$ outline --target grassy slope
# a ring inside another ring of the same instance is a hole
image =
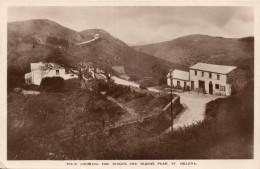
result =
[[[104,98],[93,93],[78,92],[63,94],[46,94],[30,98],[26,98],[20,95],[9,95],[8,108],[8,159],[14,159],[17,154],[17,159],[126,159],[244,159],[253,158],[253,95],[253,84],[251,83],[241,92],[231,97],[210,102],[207,106],[206,113],[206,120],[196,125],[181,129],[174,132],[160,135],[159,133],[165,129],[165,124],[168,123],[164,117],[157,119],[140,122],[127,125],[104,132],[100,132],[102,128],[102,119],[106,122],[105,125],[110,125],[123,119],[127,116],[124,111],[115,105],[107,102]],[[47,100],[60,100],[55,106],[58,111],[51,115],[51,119],[47,122],[35,123],[33,120],[25,118],[25,124],[21,127],[17,126],[24,117],[26,102],[39,99],[39,97],[50,98]],[[145,99],[145,95],[121,94],[130,90],[124,89],[109,94],[121,103],[126,105],[134,100],[138,102]],[[151,98],[147,98],[151,106],[153,102],[159,102]]]
[[[130,149],[129,144],[133,146],[133,143],[124,141],[134,137],[136,143],[143,139],[147,139],[151,135],[157,134],[165,128],[169,127],[170,123],[165,121],[164,117],[160,117],[163,123],[159,124],[157,120],[153,119],[148,121],[135,123],[110,130],[107,129],[119,124],[127,122],[152,115],[161,110],[169,102],[169,98],[165,98],[161,96],[157,98],[144,94],[133,92],[125,87],[117,88],[109,91],[109,95],[113,97],[123,105],[136,105],[131,107],[136,114],[135,118],[119,105],[106,99],[106,97],[98,93],[86,91],[76,88],[80,85],[77,80],[69,80],[66,84],[64,93],[54,93],[46,92],[41,88],[42,93],[37,96],[28,96],[26,97],[21,94],[11,92],[8,97],[8,159],[92,159],[113,158],[112,154],[106,154],[115,148],[116,151],[125,150],[126,154]],[[42,116],[45,112],[49,112],[49,117],[46,121]],[[142,107],[139,102],[146,103],[146,106]],[[142,137],[137,137],[143,133],[147,133]]]
[[[76,89],[71,92],[62,93],[46,93],[44,92],[37,96],[31,96],[25,97],[21,94],[11,93],[8,97],[8,159],[14,159],[17,154],[17,159],[46,159],[50,157],[49,153],[53,152],[61,158],[63,159],[67,156],[75,157],[75,154],[69,154],[74,149],[73,145],[77,144],[78,139],[85,135],[88,140],[90,134],[98,131],[102,128],[124,119],[127,115],[124,110],[117,105],[112,103],[100,94],[91,92],[83,91],[80,89]],[[50,116],[49,119],[45,120],[43,118],[39,119],[44,112],[49,112]],[[24,125],[22,125],[24,119]]]
[[[207,116],[205,121],[197,124],[171,133],[165,134],[156,138],[152,138],[148,140],[137,150],[135,154],[124,158],[143,159],[143,158],[150,159],[249,159],[253,158],[253,141],[254,111],[253,107],[254,102],[253,83],[247,85],[243,91],[231,97],[210,102],[207,106],[206,114]]]

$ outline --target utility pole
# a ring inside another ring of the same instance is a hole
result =
[[[172,84],[173,86],[172,82],[173,84],[172,79],[172,70],[170,70],[170,77],[171,91],[171,131],[173,131],[173,120],[172,107],[172,102],[173,98],[172,93]]]

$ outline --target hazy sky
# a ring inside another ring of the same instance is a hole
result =
[[[170,40],[186,35],[195,34],[203,34],[215,36],[232,37],[238,38],[236,37],[254,36],[254,13],[252,7],[10,7],[8,10],[8,22],[34,19],[49,19],[74,30],[79,31],[96,28],[103,29],[107,31],[114,36],[130,44],[143,43],[147,43]]]

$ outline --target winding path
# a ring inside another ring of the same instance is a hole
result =
[[[180,97],[180,101],[184,108],[182,112],[176,116],[176,117],[173,122],[173,128],[176,129],[180,127],[183,127],[191,125],[197,122],[199,122],[203,120],[205,116],[205,112],[206,104],[209,102],[218,98],[222,98],[224,97],[214,95],[204,94],[200,94],[200,95],[192,93],[193,94],[189,94],[188,92],[184,93],[178,93],[178,94]]]
[[[173,128],[176,129],[182,127],[188,126],[201,121],[203,120],[205,116],[205,112],[206,104],[209,102],[218,98],[223,98],[224,96],[211,95],[207,94],[201,94],[185,92],[183,93],[173,93],[180,96],[180,101],[184,108],[182,112],[176,116],[176,117],[173,122]],[[139,88],[139,84],[132,82],[116,77],[112,77],[113,80],[114,78],[115,83],[123,85],[137,87]],[[147,89],[150,91],[157,92],[162,92],[159,90],[151,87]],[[170,127],[167,131],[166,132],[170,131]]]

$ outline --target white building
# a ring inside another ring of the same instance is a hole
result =
[[[205,92],[210,94],[227,95],[231,95],[232,85],[230,81],[232,74],[231,72],[237,68],[237,67],[233,66],[229,66],[219,65],[200,63],[198,63],[190,67],[190,75],[191,89],[200,88],[204,89]]]
[[[189,68],[189,72],[182,71],[176,70],[173,71],[173,85],[178,84],[179,83],[181,87],[183,87],[185,81],[187,86],[189,85],[191,90],[194,90],[201,89],[206,93],[220,95],[224,95],[228,96],[231,95],[232,89],[232,81],[234,74],[233,75],[234,70],[238,67],[232,66],[219,65],[202,63],[197,63]],[[174,72],[176,71],[178,72],[176,76],[175,77]],[[190,80],[187,80],[187,72],[189,77],[188,79]],[[169,82],[169,76],[168,79],[168,85],[170,85]]]
[[[65,80],[79,77],[77,75],[66,72],[64,68],[56,64],[52,63],[48,63],[47,65],[49,65],[49,68],[46,67],[46,64],[40,62],[38,63],[32,63],[30,64],[31,68],[31,72],[25,74],[25,83],[27,84],[31,84],[40,85],[43,78],[48,77],[61,77]]]
[[[171,69],[168,74],[167,77],[167,83],[170,87],[171,83],[171,78],[172,80],[172,84],[174,87],[178,87],[185,88],[185,89],[189,86],[190,86],[189,76],[189,72],[176,69],[174,70]],[[173,77],[170,77],[171,76]]]

